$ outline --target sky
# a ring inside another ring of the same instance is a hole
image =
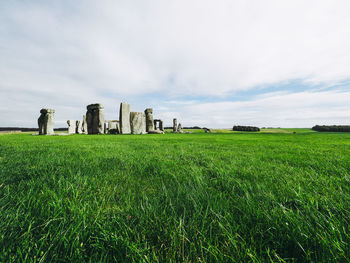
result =
[[[80,120],[86,112],[86,104],[101,103],[105,106],[105,119],[119,119],[119,102],[129,102],[132,111],[142,111],[146,108],[153,108],[154,117],[163,119],[166,126],[170,126],[174,117],[185,126],[197,126],[213,128],[229,128],[235,125],[251,125],[261,127],[311,127],[317,124],[350,124],[350,1],[344,0],[152,0],[146,1],[96,0],[14,0],[0,2],[0,127],[36,127],[41,108],[55,108],[55,127],[67,127],[66,120],[73,119]]]

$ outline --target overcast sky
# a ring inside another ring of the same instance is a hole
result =
[[[105,104],[105,119],[118,119],[120,101],[130,102],[132,111],[141,111],[152,106],[155,118],[162,118],[168,126],[175,116],[184,126],[194,125],[221,128],[243,125],[286,127],[310,127],[316,124],[350,124],[350,0],[342,0],[152,0],[146,1],[90,0],[73,0],[0,1],[0,126],[36,127],[41,108],[55,108],[55,127],[66,127],[66,119],[81,119],[86,110],[86,105],[93,103]]]

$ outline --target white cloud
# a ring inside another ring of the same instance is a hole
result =
[[[262,127],[311,127],[317,124],[323,124],[327,125],[336,124],[345,124],[350,125],[350,106],[348,102],[350,99],[350,92],[342,91],[318,91],[307,92],[287,93],[274,93],[256,97],[248,101],[240,101],[234,102],[230,101],[226,101],[211,103],[199,103],[178,108],[177,116],[184,126],[189,125],[207,126],[214,128],[229,128],[235,125],[250,125]],[[169,107],[170,112],[173,107]]]
[[[41,107],[47,106],[56,108],[58,123],[64,123],[64,119],[79,118],[88,103],[100,102],[105,104],[108,118],[115,118],[119,101],[133,101],[136,110],[140,110],[148,105],[157,108],[168,118],[174,115],[182,115],[186,106],[185,96],[195,105],[191,112],[194,124],[198,122],[208,126],[230,126],[233,120],[223,117],[231,108],[224,103],[217,104],[215,115],[211,116],[210,111],[201,116],[202,97],[222,100],[242,90],[257,90],[256,86],[264,86],[297,79],[301,80],[312,88],[314,84],[334,85],[350,78],[350,17],[348,13],[350,2],[345,0],[291,0],[287,1],[273,0],[223,0],[163,1],[159,0],[143,1],[119,1],[105,0],[97,1],[72,1],[16,1],[0,3],[0,103],[3,110],[11,108],[11,114],[0,115],[0,125],[20,125],[28,119],[34,126],[37,113]],[[300,115],[300,121],[291,110],[290,122],[283,121],[275,126],[306,124],[305,113]],[[254,117],[255,108],[247,112],[242,109],[241,116],[246,116],[248,122],[258,122],[262,119]],[[290,97],[290,99],[305,100],[304,111],[313,103],[306,93],[297,93],[302,97]],[[272,120],[285,105],[276,100],[275,111],[266,112]],[[182,107],[170,108],[163,101],[181,101]],[[348,103],[343,101],[332,110],[340,110]],[[166,115],[161,107],[168,107],[169,111]],[[293,103],[285,102],[288,106],[293,107]],[[262,105],[258,112],[265,112]],[[230,105],[240,105],[234,101]],[[268,102],[270,109],[274,103]],[[277,97],[269,93],[272,99]],[[276,122],[282,120],[276,116]]]

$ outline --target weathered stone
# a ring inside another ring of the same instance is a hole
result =
[[[181,132],[182,131],[182,127],[181,123],[179,123],[177,128],[177,132]]]
[[[54,134],[54,128],[53,130],[54,122],[54,116],[55,110],[53,109],[41,109],[40,112],[41,114],[39,118],[38,117],[39,135],[50,135]]]
[[[92,110],[87,110],[86,116],[86,120],[87,132],[89,134],[93,134],[93,130],[92,128],[93,124],[92,120],[93,118],[93,114]]]
[[[105,128],[105,134],[116,134],[118,133],[117,128],[119,121],[117,120],[105,120],[104,126]]]
[[[163,121],[159,119],[154,119],[154,129],[156,130],[160,130],[164,131],[163,125]]]
[[[130,117],[131,133],[134,134],[145,134],[146,132],[146,115],[142,112],[132,112],[130,113]]]
[[[120,130],[121,132],[120,127],[120,121],[116,121],[116,134],[120,134],[121,133]]]
[[[117,122],[113,121],[109,121],[108,124],[108,129],[117,129]]]
[[[89,134],[104,134],[104,108],[102,104],[91,104],[87,106],[86,120],[88,133]]]
[[[82,121],[77,120],[76,123],[76,134],[82,134],[83,133],[82,130]]]
[[[153,110],[152,108],[148,108],[145,110],[146,120],[146,131],[149,132],[153,131],[154,129],[154,123],[153,114]]]
[[[108,133],[108,129],[107,122],[104,122],[104,133],[107,134]]]
[[[111,134],[117,134],[121,133],[119,131],[119,121],[117,120],[111,120],[109,121],[108,122],[108,133]]]
[[[88,134],[88,130],[87,126],[86,115],[83,115],[82,128],[82,133],[84,134]]]
[[[173,120],[173,132],[177,132],[177,120],[175,117]]]
[[[68,134],[75,134],[76,132],[76,122],[73,120],[67,120],[68,128]]]
[[[119,117],[120,131],[121,134],[129,134],[131,133],[130,120],[130,106],[128,103],[122,102],[120,105],[120,113]]]

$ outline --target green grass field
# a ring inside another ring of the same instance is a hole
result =
[[[350,262],[350,133],[318,133],[305,129],[267,130],[257,133],[228,132],[181,134],[118,136],[106,135],[40,136],[28,134],[0,135],[0,262],[216,262]]]

